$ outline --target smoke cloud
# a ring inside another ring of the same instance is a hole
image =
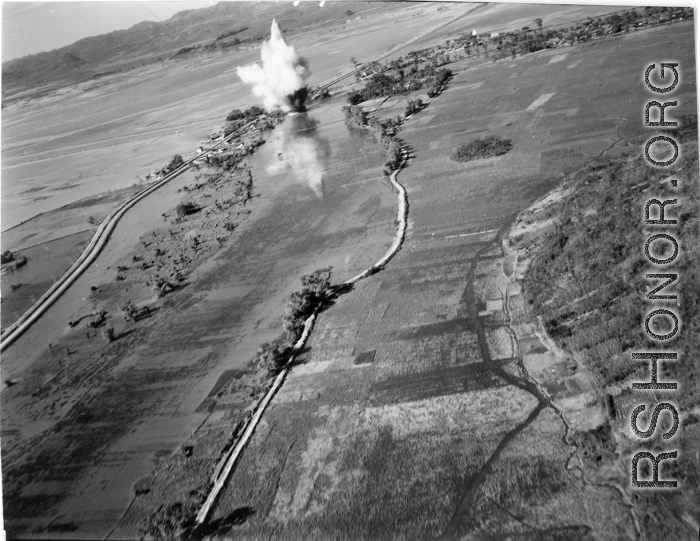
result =
[[[282,126],[279,138],[272,140],[272,144],[277,154],[278,160],[267,167],[267,172],[271,174],[277,174],[287,171],[291,171],[298,182],[307,184],[319,199],[323,199],[323,179],[325,168],[324,164],[329,159],[331,152],[329,143],[318,135],[317,130],[318,122],[306,114],[292,115]]]
[[[244,83],[253,85],[253,93],[262,98],[265,109],[269,112],[279,108],[286,112],[292,111],[303,111],[308,94],[305,82],[311,73],[309,67],[307,59],[299,55],[293,46],[287,44],[279,26],[273,18],[270,40],[263,42],[261,50],[262,66],[257,64],[237,68],[237,74]]]

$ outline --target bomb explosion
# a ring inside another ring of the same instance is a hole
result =
[[[311,73],[309,68],[307,59],[299,55],[293,46],[287,44],[279,25],[273,19],[270,40],[263,42],[261,53],[262,66],[257,64],[237,68],[237,74],[244,83],[253,85],[253,93],[263,99],[263,105],[268,112],[278,109],[285,111],[305,111],[304,105],[308,96],[308,92],[305,82]]]

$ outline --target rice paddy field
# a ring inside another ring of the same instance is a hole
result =
[[[531,370],[552,351],[533,336],[520,344],[512,331],[510,307],[519,293],[508,288],[512,265],[501,247],[503,236],[518,213],[553,188],[564,175],[592,158],[626,146],[626,140],[643,134],[642,106],[646,98],[642,76],[650,54],[678,59],[687,81],[677,97],[683,114],[695,114],[696,99],[693,24],[689,23],[562,50],[536,53],[511,61],[456,65],[458,73],[445,92],[404,125],[399,134],[414,156],[398,177],[409,193],[409,233],[401,250],[385,270],[364,280],[319,317],[303,365],[294,368],[269,408],[229,482],[214,514],[220,522],[244,509],[254,509],[219,537],[243,539],[637,539],[641,533],[627,498],[613,482],[590,481],[585,467],[577,464],[566,424],[548,397],[558,395],[556,386],[542,396],[521,363],[525,353]],[[451,162],[447,156],[458,144],[492,134],[513,140],[514,150],[503,156],[465,163]],[[591,406],[576,426],[585,429],[585,416],[603,415],[596,391],[583,380],[576,400]]]

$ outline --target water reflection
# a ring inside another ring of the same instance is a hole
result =
[[[284,123],[279,137],[270,141],[274,148],[277,159],[266,168],[267,174],[277,174],[291,171],[297,181],[308,184],[318,198],[323,199],[323,175],[328,161],[332,154],[329,142],[318,135],[318,121],[306,113],[297,113],[289,116]]]

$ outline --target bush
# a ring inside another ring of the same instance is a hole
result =
[[[460,162],[464,162],[497,156],[505,154],[513,148],[512,140],[508,139],[502,139],[497,136],[489,136],[482,139],[478,139],[462,145],[453,151],[450,156],[451,160]]]
[[[267,342],[260,346],[256,355],[255,362],[261,367],[266,369],[271,374],[275,374],[282,370],[286,364],[290,353],[289,347],[284,347],[278,344]]]
[[[346,100],[348,104],[352,105],[356,105],[364,101],[362,95],[359,91],[354,91],[350,93],[349,93],[347,98]]]
[[[184,161],[181,155],[175,154],[177,155],[174,155],[171,161],[166,168],[167,172],[172,171],[178,168],[183,165]]]
[[[362,109],[362,108],[356,105],[352,105],[348,106],[343,106],[341,110],[345,118],[345,121],[349,124],[358,127],[364,127],[367,122],[367,117],[366,113]]]
[[[246,123],[246,119],[239,119],[231,121],[230,122],[227,116],[227,122],[224,127],[223,132],[224,137],[227,137],[234,132],[242,127]]]
[[[435,77],[437,86],[440,86],[446,82],[453,75],[451,69],[444,68],[436,71]]]
[[[416,100],[409,100],[406,106],[405,111],[405,115],[408,116],[415,113],[419,112],[423,108],[423,104],[422,100],[418,99]]]
[[[110,343],[114,341],[116,339],[115,334],[115,328],[110,326],[103,330],[103,335],[106,341]]]
[[[234,109],[227,115],[226,120],[227,121],[233,121],[246,118],[245,117],[245,113],[241,111],[238,109]]]
[[[150,315],[150,307],[148,306],[136,307],[131,301],[127,301],[121,308],[124,314],[124,319],[127,321],[133,321],[135,322],[141,319]]]
[[[193,202],[184,202],[176,205],[176,210],[178,217],[183,217],[194,213],[200,210],[198,206]]]
[[[11,262],[15,259],[14,255],[11,251],[7,250],[1,254],[1,263],[3,264]]]

